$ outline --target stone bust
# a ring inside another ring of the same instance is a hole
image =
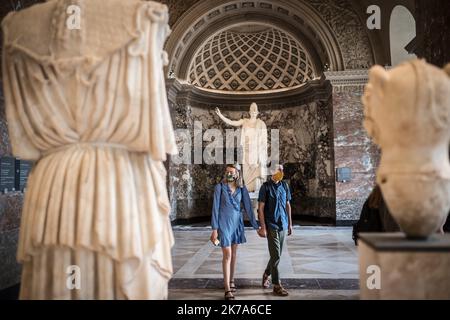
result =
[[[450,70],[449,66],[442,70],[422,60],[414,59],[398,66],[389,71],[379,66],[374,66],[369,73],[369,80],[363,97],[365,121],[364,126],[369,134],[380,147],[382,152],[380,164],[377,174],[377,182],[380,186],[390,212],[407,236],[413,238],[425,238],[440,229],[444,223],[450,208],[450,167],[448,150],[450,141]]]

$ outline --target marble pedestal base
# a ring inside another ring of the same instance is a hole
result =
[[[450,299],[450,235],[433,235],[427,240],[412,240],[406,239],[403,233],[362,233],[358,242],[359,259],[360,287],[361,299]]]

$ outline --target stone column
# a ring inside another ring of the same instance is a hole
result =
[[[336,188],[336,225],[349,225],[358,220],[362,206],[374,185],[376,169],[379,159],[379,152],[377,148],[371,141],[363,127],[363,105],[361,99],[364,87],[368,79],[368,69],[325,72],[326,79],[331,81],[333,89],[333,120],[335,169],[345,167],[351,169],[351,180],[346,182],[335,182]]]
[[[168,163],[168,189],[171,206],[171,221],[189,219],[189,204],[191,197],[190,186],[191,172],[192,164],[176,164],[172,156]],[[168,98],[173,124],[176,132],[185,129],[189,131],[191,142],[193,145],[193,128],[192,117],[190,117],[190,107],[188,104],[188,99],[181,94],[182,88],[182,84],[178,81],[174,79],[167,80],[167,88]],[[180,135],[176,135],[178,149],[181,153],[183,149],[185,141],[181,139]],[[191,161],[193,161],[193,148],[188,148],[191,155]]]

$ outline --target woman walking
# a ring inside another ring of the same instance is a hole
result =
[[[230,300],[234,299],[233,292],[237,291],[234,281],[234,277],[236,262],[236,254],[238,245],[246,242],[244,231],[244,225],[243,216],[241,213],[241,204],[242,204],[253,228],[259,231],[259,225],[254,216],[248,191],[242,183],[239,171],[235,165],[226,165],[225,176],[221,183],[215,185],[211,224],[213,230],[210,239],[213,243],[221,246],[223,255],[222,265],[224,278],[225,299]]]

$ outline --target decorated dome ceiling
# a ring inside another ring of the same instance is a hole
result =
[[[228,91],[258,91],[284,89],[301,85],[315,77],[310,56],[299,41],[287,33],[275,28],[261,25],[248,25],[232,28],[215,34],[200,47],[190,65],[188,82],[196,86],[208,89]]]

